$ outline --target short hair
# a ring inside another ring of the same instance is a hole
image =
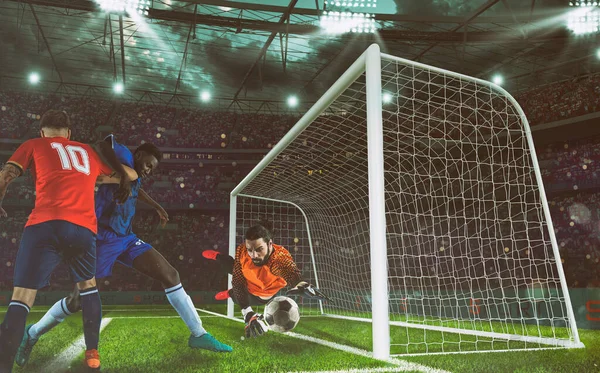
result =
[[[257,240],[261,238],[267,243],[272,239],[272,234],[270,229],[268,229],[269,224],[265,222],[261,222],[260,224],[255,225],[251,227],[246,231],[245,238],[252,241]]]
[[[40,129],[44,128],[61,130],[62,129],[70,129],[72,124],[68,115],[65,111],[57,110],[47,110],[42,116],[40,120]]]
[[[161,161],[163,157],[162,153],[159,148],[155,145],[151,143],[145,143],[136,148],[134,155],[141,151],[145,152],[155,157],[159,162]]]

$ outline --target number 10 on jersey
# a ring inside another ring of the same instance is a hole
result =
[[[74,169],[79,172],[89,175],[90,173],[90,163],[88,154],[86,150],[80,146],[73,145],[69,145],[65,146],[60,143],[54,142],[50,144],[58,153],[61,162],[62,170],[70,170]]]

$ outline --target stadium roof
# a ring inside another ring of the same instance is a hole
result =
[[[127,16],[106,15],[93,0],[5,0],[0,3],[0,88],[27,87],[27,74],[35,70],[41,75],[40,89],[57,90],[57,84],[86,87],[109,87],[124,78],[127,92],[159,92],[197,97],[203,88],[212,92],[212,97],[283,101],[288,94],[298,94],[302,101],[315,101],[370,43],[379,42],[384,52],[486,79],[497,73],[502,74],[509,90],[514,91],[597,71],[596,37],[576,36],[565,28],[569,1],[503,0],[378,0],[375,18],[380,28],[378,34],[346,34],[339,36],[326,35],[318,28],[318,18],[323,8],[323,0],[271,0],[247,2],[218,0],[152,0],[148,17],[133,19]]]

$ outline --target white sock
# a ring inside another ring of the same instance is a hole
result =
[[[197,337],[207,333],[203,326],[200,318],[191,299],[184,290],[182,284],[177,285],[164,290],[169,301],[178,313],[185,323],[193,336]]]
[[[62,322],[63,322],[66,317],[72,314],[67,307],[66,298],[63,298],[55,303],[37,323],[32,326],[29,330],[29,334],[31,338],[36,339],[40,337]]]

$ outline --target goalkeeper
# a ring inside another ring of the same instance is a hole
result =
[[[268,331],[268,327],[262,316],[252,310],[251,305],[259,305],[268,303],[281,289],[290,284],[295,285],[286,295],[300,295],[316,299],[328,299],[325,295],[308,283],[302,280],[301,273],[289,252],[284,247],[273,243],[271,233],[265,226],[259,224],[248,229],[245,235],[245,243],[240,245],[236,249],[235,259],[213,250],[207,250],[202,253],[203,257],[212,260],[216,260],[224,270],[233,275],[232,288],[218,293],[214,298],[218,300],[225,300],[231,297],[233,301],[241,307],[245,322],[245,337],[257,337]]]

